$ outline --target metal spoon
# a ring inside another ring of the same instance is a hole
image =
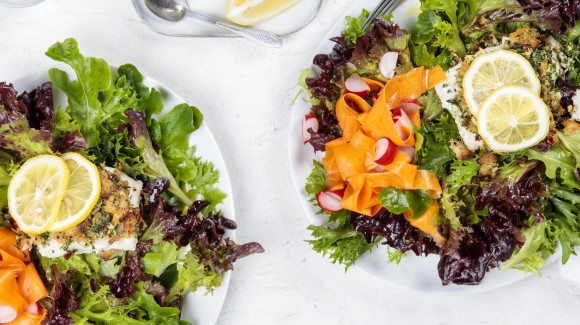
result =
[[[264,31],[247,28],[221,21],[205,16],[190,10],[185,6],[181,4],[178,0],[144,0],[146,6],[156,15],[161,18],[171,21],[179,21],[186,16],[230,31],[259,44],[271,47],[281,47],[283,40],[278,36]]]

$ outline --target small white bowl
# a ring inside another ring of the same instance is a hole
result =
[[[46,0],[0,0],[0,6],[11,7],[16,8],[32,6],[40,3]]]

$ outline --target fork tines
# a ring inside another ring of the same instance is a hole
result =
[[[369,16],[362,26],[362,30],[365,31],[370,27],[376,18],[381,17],[388,13],[393,11],[403,0],[382,0],[374,9]]]

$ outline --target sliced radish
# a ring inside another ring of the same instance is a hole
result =
[[[372,104],[374,105],[378,99],[378,95],[377,97],[376,95],[372,97]]]
[[[379,65],[379,70],[384,77],[388,79],[392,78],[394,76],[395,72],[394,70],[396,66],[398,58],[399,53],[397,52],[386,52],[380,60]]]
[[[343,196],[343,192],[326,190],[326,191],[319,192],[317,196],[317,200],[320,206],[325,210],[331,212],[336,212],[342,210],[341,204]]]
[[[386,165],[391,163],[394,159],[396,151],[395,146],[388,138],[381,138],[377,140],[375,153],[374,162],[381,165]]]
[[[412,123],[405,112],[401,109],[401,115],[397,120],[395,123],[395,128],[399,136],[399,137],[402,141],[406,141],[408,138],[410,133],[407,132],[412,132],[413,128],[413,124]],[[404,129],[406,128],[407,130]]]
[[[37,301],[36,303],[31,304],[27,307],[26,311],[32,314],[39,315],[40,315],[42,310],[40,305]]]
[[[415,148],[411,146],[400,146],[396,148],[405,154],[409,157],[411,162],[413,161],[415,153]]]
[[[410,99],[412,100],[405,101],[398,106],[398,108],[404,111],[408,115],[412,114],[420,110],[421,106],[419,102],[415,99]]]
[[[303,143],[306,144],[311,138],[311,133],[307,131],[311,128],[314,133],[318,132],[319,128],[319,122],[316,116],[310,115],[306,115],[302,123],[302,127]]]
[[[331,190],[327,191],[329,195],[330,195],[338,200],[342,200],[342,199],[344,195],[344,190],[342,189],[338,190]]]
[[[9,323],[13,321],[18,315],[17,310],[12,307],[13,306],[4,305],[0,305],[0,323]]]
[[[345,83],[345,87],[347,92],[355,94],[363,98],[366,98],[370,92],[370,88],[367,84],[359,75],[355,73],[350,76],[350,77],[346,79]]]
[[[401,114],[401,110],[400,108],[396,108],[391,110],[392,117],[395,122],[400,118]]]

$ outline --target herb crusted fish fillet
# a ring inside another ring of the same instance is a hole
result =
[[[61,232],[46,233],[39,235],[25,235],[21,234],[18,238],[18,245],[23,249],[29,249],[36,245],[41,256],[50,257],[57,257],[72,253],[80,254],[94,252],[98,253],[104,258],[113,250],[135,250],[138,235],[145,225],[140,212],[139,204],[142,187],[142,182],[131,178],[117,169],[107,167],[99,169],[102,187],[99,200],[90,215],[81,223],[75,227]]]

